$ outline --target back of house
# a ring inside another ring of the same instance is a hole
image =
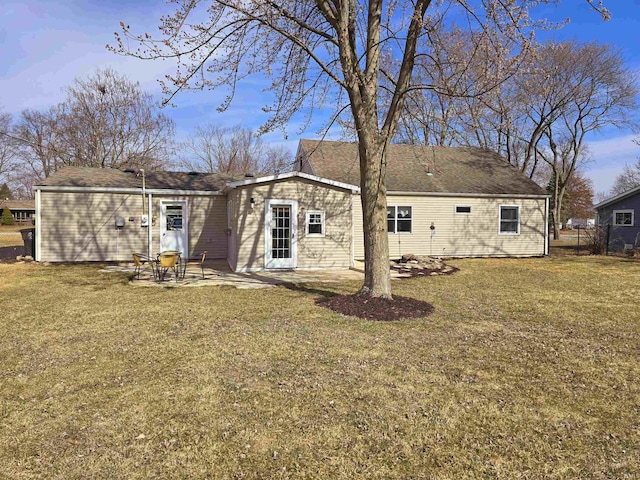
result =
[[[419,255],[473,257],[482,256],[535,256],[548,254],[548,196],[545,191],[497,154],[488,150],[469,147],[434,147],[392,144],[387,151],[387,216],[390,258],[396,258],[409,253]],[[304,172],[333,180],[356,185],[361,184],[357,144],[348,142],[337,142],[302,140],[299,147],[297,168]],[[357,193],[353,203],[353,255],[355,259],[364,259],[364,244],[361,202]]]
[[[150,172],[66,166],[36,186],[36,260],[55,262],[96,261],[130,261],[132,251],[152,256],[164,250],[177,250],[190,259],[207,252],[207,258],[225,260],[234,271],[251,271],[267,269],[324,269],[349,268],[365,256],[357,146],[353,143],[301,140],[294,172],[261,177],[189,172]],[[543,190],[496,154],[482,149],[392,145],[388,153],[387,184],[387,221],[391,259],[407,254],[442,256],[541,256],[548,252],[547,231],[548,197]]]

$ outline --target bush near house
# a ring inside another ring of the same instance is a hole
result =
[[[15,222],[10,210],[8,210],[10,209],[5,207],[2,212],[2,216],[0,222],[3,225],[11,226],[15,224]]]

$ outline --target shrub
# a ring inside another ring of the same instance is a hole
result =
[[[606,240],[605,230],[599,226],[597,226],[593,229],[583,231],[585,232],[586,238],[585,245],[591,254],[596,255],[600,255],[604,253]]]
[[[15,223],[14,219],[9,209],[10,208],[5,207],[2,212],[2,216],[0,222],[3,225],[14,225]]]

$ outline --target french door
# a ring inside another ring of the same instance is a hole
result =
[[[265,224],[265,268],[270,269],[294,269],[297,265],[297,201],[293,200],[284,200],[266,199]]]

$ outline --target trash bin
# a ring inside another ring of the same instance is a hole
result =
[[[30,256],[35,258],[35,241],[36,235],[35,228],[28,228],[20,230],[20,234],[21,233],[24,245],[24,256]]]

